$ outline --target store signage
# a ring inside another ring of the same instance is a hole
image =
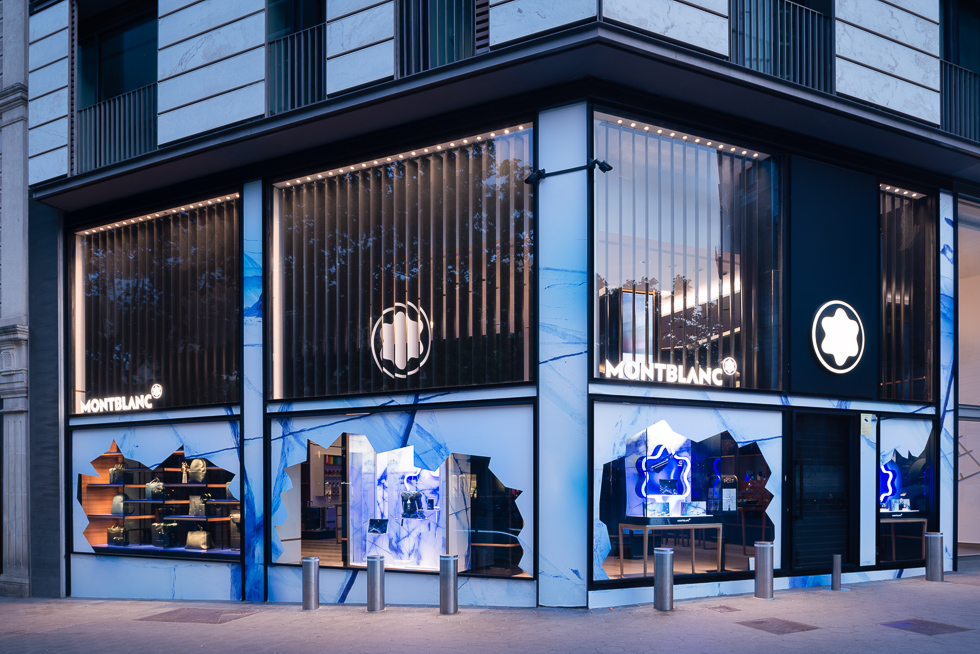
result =
[[[659,363],[646,364],[633,361],[623,361],[614,366],[608,359],[605,365],[605,378],[614,378],[622,380],[660,382],[697,385],[705,385],[724,386],[724,380],[723,375],[733,376],[737,371],[737,363],[733,358],[729,357],[723,360],[720,368],[703,368],[699,366],[685,369],[683,365]]]
[[[81,403],[81,413],[97,413],[113,411],[128,411],[153,408],[152,400],[162,398],[163,390],[161,384],[154,384],[149,394],[141,395],[92,399]]]
[[[428,359],[431,349],[432,340],[429,319],[422,309],[411,303],[399,303],[385,310],[373,326],[371,340],[371,349],[374,362],[383,373],[393,378],[404,378],[417,373]]]
[[[856,311],[847,303],[837,300],[833,300],[822,305],[815,314],[812,325],[812,344],[814,352],[823,367],[829,371],[838,374],[844,374],[854,369],[862,358],[865,342],[865,336],[862,322]]]

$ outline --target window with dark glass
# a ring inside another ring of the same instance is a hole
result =
[[[269,0],[267,10],[267,23],[268,37],[270,41],[284,37],[324,23],[326,7],[324,0]]]
[[[84,108],[103,101],[157,83],[157,2],[121,2],[104,12],[89,16],[83,7],[80,13],[78,49],[79,60],[78,107]]]
[[[78,414],[229,403],[239,401],[239,354],[241,324],[239,202],[237,193],[208,199],[75,232],[73,311],[74,352],[73,371],[73,411]]]
[[[409,75],[464,59],[489,50],[489,0],[399,0],[398,7],[401,30],[400,49],[400,75]]]
[[[880,562],[892,562],[908,560],[921,560],[925,558],[925,534],[931,530],[930,525],[936,495],[935,446],[935,431],[933,421],[880,418],[878,493],[878,558]]]
[[[781,239],[778,193],[778,166],[770,156],[748,146],[608,114],[595,115],[595,158],[612,166],[610,172],[595,172],[595,373],[597,377],[759,389],[780,389]]]
[[[935,294],[936,272],[935,231],[936,227],[934,198],[906,188],[881,183],[880,194],[881,271],[881,320],[880,384],[881,396],[886,399],[931,401],[934,395]]]
[[[275,184],[275,226],[273,234],[273,390],[275,397],[291,398],[530,381],[531,377],[530,349],[533,218],[532,187],[523,182],[530,170],[531,130],[522,124],[322,171]]]
[[[267,17],[268,42],[267,47],[267,81],[268,107],[270,114],[277,114],[321,101],[326,98],[326,7],[323,0],[273,0],[268,4]]]

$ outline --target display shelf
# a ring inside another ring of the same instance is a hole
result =
[[[138,544],[128,545],[92,545],[94,551],[103,551],[122,552],[126,551],[147,552],[161,552],[172,553],[176,552],[189,554],[202,555],[213,555],[220,554],[225,555],[240,556],[241,551],[226,548],[222,549],[213,548],[205,550],[199,549],[189,549],[184,546],[163,548],[151,545],[142,545]]]
[[[155,470],[159,470],[163,472],[181,472],[184,470],[181,468],[155,468]],[[215,466],[206,466],[204,471],[215,470],[221,470],[223,469]]]
[[[225,522],[230,521],[230,517],[226,516],[222,517],[216,516],[192,516],[186,515],[184,516],[165,516],[161,519],[168,521],[191,521],[214,522]]]
[[[157,517],[152,514],[147,515],[141,514],[140,515],[134,514],[129,514],[125,515],[119,514],[101,514],[87,513],[86,516],[90,518],[123,519],[154,519]]]
[[[134,485],[122,484],[100,483],[90,483],[87,487],[93,487],[97,488],[101,487],[110,488],[115,488],[127,486],[136,486]]]
[[[123,500],[123,504],[159,504],[164,505],[185,504],[189,504],[189,500],[158,500],[136,499],[132,499],[128,500]]]

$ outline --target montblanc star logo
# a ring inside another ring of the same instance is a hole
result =
[[[830,301],[819,308],[813,320],[812,337],[814,351],[822,365],[831,372],[842,374],[851,371],[860,360],[864,350],[864,335],[863,326],[857,312],[849,305],[841,301]]]

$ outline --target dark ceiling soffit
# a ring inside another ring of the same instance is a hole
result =
[[[64,211],[72,211],[282,157],[426,119],[436,113],[449,114],[583,80],[600,79],[606,82],[790,132],[795,132],[839,148],[860,151],[980,185],[980,144],[960,139],[918,122],[846,98],[819,93],[724,61],[614,26],[589,24],[411,77],[375,85],[302,110],[250,122],[179,143],[105,169],[37,185],[32,190],[33,198]]]

